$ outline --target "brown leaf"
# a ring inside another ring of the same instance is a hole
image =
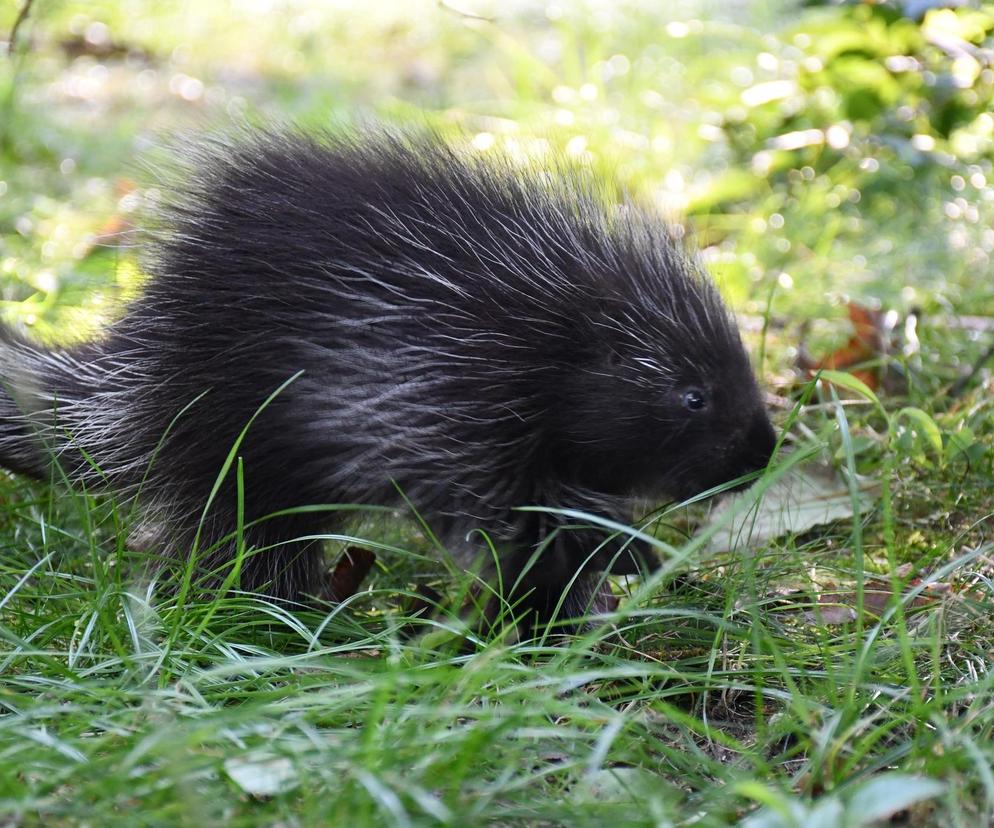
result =
[[[127,245],[128,236],[134,229],[134,225],[118,213],[110,217],[97,231],[92,240],[92,245],[85,253],[91,252],[93,248],[122,247]]]
[[[877,359],[886,353],[888,340],[885,328],[883,312],[852,302],[848,306],[848,315],[853,327],[853,334],[845,345],[819,360],[815,360],[801,349],[801,354],[798,358],[798,367],[812,375],[819,370],[831,370],[848,371],[872,389],[877,390],[880,385],[880,371],[876,369],[853,369],[853,366]]]
[[[372,551],[353,546],[348,546],[338,561],[330,577],[329,589],[331,601],[340,602],[356,594],[373,565],[377,557]]]
[[[822,593],[818,598],[819,609],[805,613],[806,618],[813,622],[819,622],[827,626],[841,624],[855,619],[855,609],[858,604],[858,597],[855,590]],[[881,617],[891,603],[894,594],[888,585],[879,584],[863,591],[863,604],[864,612],[877,618]],[[940,596],[936,594],[930,595],[923,592],[904,604],[906,608],[928,606],[936,602]]]

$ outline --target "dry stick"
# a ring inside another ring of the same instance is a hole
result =
[[[444,10],[454,13],[465,19],[492,23],[496,22],[494,18],[481,15],[463,10],[455,7],[445,0],[438,0],[438,6]]]
[[[356,546],[348,546],[335,567],[330,580],[330,594],[333,601],[339,603],[355,595],[375,562],[376,556],[373,552]]]
[[[954,383],[949,392],[949,396],[955,397],[959,396],[976,377],[984,366],[994,355],[994,345],[991,345],[974,363],[970,372],[960,378]]]
[[[6,95],[0,103],[0,152],[8,152],[11,148],[11,136],[12,128],[9,126],[12,120],[11,116],[14,110],[16,97],[18,89],[17,76],[18,69],[17,65],[16,40],[19,29],[23,23],[28,17],[34,0],[25,0],[11,28],[7,45],[7,55],[14,65],[14,73]]]
[[[931,316],[921,318],[919,323],[925,326],[939,326],[950,329],[983,332],[994,332],[994,316],[986,316],[951,314]],[[760,333],[764,326],[766,316],[757,314],[736,314],[737,324],[741,329],[751,333]],[[781,326],[785,325],[790,321],[783,317],[775,317],[770,320],[772,325]]]
[[[25,0],[12,26],[8,39],[8,56],[12,58],[15,53],[16,39],[19,29],[28,16],[34,0]]]

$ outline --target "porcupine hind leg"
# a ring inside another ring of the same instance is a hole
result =
[[[295,522],[276,521],[273,526],[249,531],[244,535],[241,548],[236,540],[217,549],[205,563],[204,569],[213,583],[223,584],[231,567],[240,565],[241,570],[235,583],[237,588],[269,597],[279,602],[297,605],[306,605],[335,600],[326,568],[323,542],[314,536],[320,534],[320,526],[305,527]]]
[[[131,534],[128,545],[148,555],[149,574],[163,578],[167,591],[172,591],[192,571],[192,585],[197,595],[213,592],[234,590],[260,594],[281,603],[297,605],[334,600],[326,569],[322,535],[328,531],[330,521],[316,519],[314,514],[294,514],[256,519],[272,511],[257,512],[247,508],[240,523],[235,513],[225,510],[226,502],[216,503],[205,513],[200,505],[188,508],[176,508],[148,517]],[[226,500],[224,487],[219,499]]]

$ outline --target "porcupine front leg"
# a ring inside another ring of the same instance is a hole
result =
[[[603,583],[603,575],[585,567],[582,571],[565,565],[564,542],[554,539],[545,545],[540,559],[529,566],[531,555],[522,553],[516,562],[517,569],[505,570],[511,576],[504,600],[513,608],[513,614],[537,631],[553,621],[567,621],[598,612],[597,599]],[[559,625],[560,631],[569,632],[569,626]]]
[[[536,627],[554,620],[572,619],[613,610],[613,600],[603,574],[636,574],[653,568],[653,557],[643,544],[622,533],[615,537],[604,527],[554,514],[536,512],[529,517],[528,528],[516,546],[516,551],[502,572],[508,602],[513,606],[516,615],[530,614]],[[604,516],[617,523],[626,524],[629,518],[619,510]]]

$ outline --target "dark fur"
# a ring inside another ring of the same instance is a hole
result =
[[[8,335],[0,349],[0,375],[11,395],[0,398],[0,462],[23,473],[47,475],[52,453],[74,483],[108,487],[143,503],[159,549],[185,559],[225,456],[255,415],[238,453],[244,461],[246,523],[298,505],[337,503],[398,504],[401,490],[453,553],[468,563],[482,547],[473,529],[485,528],[498,546],[505,583],[512,582],[542,539],[549,541],[521,589],[544,615],[607,533],[596,529],[561,531],[556,517],[514,510],[523,504],[581,509],[627,524],[632,494],[684,497],[765,466],[775,439],[738,333],[712,285],[682,253],[661,221],[634,208],[607,209],[581,175],[562,170],[551,182],[498,157],[468,157],[432,136],[378,132],[338,137],[270,134],[201,152],[196,174],[167,213],[167,233],[151,250],[149,286],[101,341],[70,351],[48,352]],[[300,539],[334,528],[334,512],[270,518],[246,533],[250,547],[274,547],[247,559],[240,585],[284,598],[323,593],[319,542]],[[201,566],[204,572],[231,562],[236,500],[232,471],[202,523],[199,549],[216,546]],[[585,571],[567,598],[566,613],[583,609],[595,578]],[[709,401],[705,411],[687,410],[684,394],[699,388]],[[608,545],[587,569],[603,569],[619,549]],[[263,411],[263,400],[300,372]]]

